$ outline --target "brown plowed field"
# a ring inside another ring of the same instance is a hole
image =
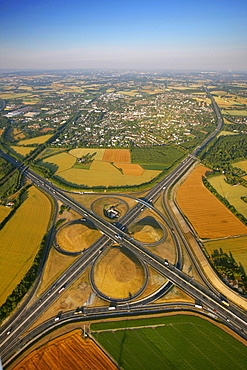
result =
[[[202,181],[202,176],[204,176],[207,168],[203,166],[198,166],[180,186],[177,193],[177,201],[179,206],[185,215],[189,220],[201,238],[217,238],[238,235],[247,234],[247,227],[233,215],[204,185]]]
[[[115,166],[122,169],[124,175],[130,175],[141,176],[143,174],[144,170],[139,164],[123,163],[121,163],[115,162],[114,165]]]
[[[105,149],[104,155],[103,156],[102,161],[115,162],[128,163],[132,162],[131,161],[130,151],[127,149]]]
[[[88,338],[84,341],[81,330],[76,330],[53,340],[30,354],[16,366],[15,366],[13,370],[77,370],[113,370],[117,369],[113,363],[97,345],[92,340]]]

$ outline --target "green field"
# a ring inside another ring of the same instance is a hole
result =
[[[226,177],[223,175],[219,175],[221,176],[216,176],[208,179],[208,180],[212,186],[216,189],[218,193],[229,201],[229,203],[233,205],[239,213],[240,213],[244,216],[247,217],[247,210],[246,203],[241,200],[241,197],[247,195],[247,190],[244,186],[240,185],[233,186],[226,183],[224,179]]]
[[[123,320],[114,323],[114,328],[111,327],[113,323],[103,323],[91,325],[91,330],[96,339],[116,361],[124,370],[154,370],[175,369],[179,370],[196,369],[204,370],[213,369],[226,369],[228,370],[245,369],[247,361],[247,350],[245,346],[219,328],[205,320],[194,316],[189,316],[181,315],[160,318],[133,320],[133,326],[142,325],[146,327],[130,329],[129,324],[132,320]],[[99,325],[102,331],[93,332]]]

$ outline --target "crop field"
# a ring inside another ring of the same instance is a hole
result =
[[[22,140],[18,142],[18,145],[28,145],[37,144],[41,144],[47,141],[52,135],[41,135],[43,136],[39,136],[31,139]]]
[[[247,275],[247,237],[239,237],[241,238],[223,239],[225,240],[212,241],[206,242],[204,245],[206,249],[210,255],[214,252],[215,249],[220,250],[221,247],[224,253],[225,251],[228,255],[230,251],[237,263],[241,263],[243,266],[245,270],[245,271]]]
[[[129,163],[131,162],[131,158],[130,151],[127,149],[105,149],[105,151],[102,160],[105,161],[112,162]]]
[[[127,298],[131,295],[135,294],[142,286],[144,283],[144,272],[141,264],[134,254],[127,250],[123,250],[119,247],[108,247],[106,250],[97,261],[94,272],[94,278],[96,286],[101,292],[110,297],[119,299],[123,298]]]
[[[11,211],[11,208],[1,205],[0,206],[0,223],[6,218]]]
[[[8,296],[20,281],[31,266],[35,256],[38,252],[38,248],[43,237],[47,230],[51,209],[51,205],[49,200],[44,194],[34,187],[28,189],[28,195],[22,204],[0,232],[1,245],[0,256],[1,285],[0,288],[0,304],[3,304]]]
[[[143,174],[144,170],[140,165],[136,164],[127,163],[123,163],[115,162],[114,165],[115,166],[121,169],[122,169],[124,175],[128,175],[141,176]]]
[[[12,146],[10,148],[16,153],[23,157],[30,153],[34,148],[30,147],[13,146]]]
[[[109,162],[100,161],[94,160],[90,167],[90,171],[98,171],[103,172],[106,174],[118,174],[121,172]]]
[[[168,317],[140,320],[133,320],[136,327],[139,325],[143,328],[129,328],[129,324],[132,320],[104,323],[99,324],[102,331],[98,331],[93,334],[96,339],[118,363],[125,370],[166,370],[174,369],[181,370],[193,369],[196,370],[220,369],[235,370],[246,369],[247,353],[246,347],[221,329],[209,322],[198,317],[185,315],[177,315]],[[92,333],[95,329],[95,324],[90,326]],[[111,329],[111,324],[114,324],[114,329]],[[121,328],[119,331],[115,328]]]
[[[202,177],[208,169],[200,165],[192,172],[180,186],[177,192],[177,202],[182,211],[189,220],[201,238],[217,238],[238,235],[247,234],[247,229],[240,220],[239,220],[215,197],[210,192],[204,185],[202,181]]]
[[[21,93],[9,92],[7,93],[0,93],[0,98],[3,99],[14,99],[12,98],[16,99],[28,96],[31,94],[29,93]]]
[[[135,223],[128,227],[128,233],[135,239],[143,243],[153,243],[157,242],[162,239],[163,235],[164,237],[164,232],[160,225],[158,224],[156,220],[151,217],[146,217],[146,218],[139,220]]]
[[[221,131],[217,136],[217,137],[221,136],[234,135],[239,134],[234,132],[228,131]]]
[[[105,149],[86,148],[85,148],[76,148],[78,149],[73,149],[69,151],[69,154],[76,157],[76,158],[80,158],[88,154],[92,155],[93,154],[94,154],[92,158],[92,159],[97,160],[102,160],[105,150]]]
[[[49,369],[56,370],[73,370],[77,369],[92,370],[115,370],[116,367],[106,354],[96,345],[94,341],[89,338],[85,339],[83,338],[83,334],[81,330],[74,330],[74,331],[59,337],[51,341],[32,352],[23,360],[19,364],[12,369],[15,370],[45,370]]]
[[[223,114],[227,114],[233,116],[247,116],[247,110],[228,110],[224,109],[222,112]]]
[[[212,186],[216,189],[219,194],[226,198],[229,202],[231,204],[236,208],[236,210],[247,218],[247,207],[246,203],[242,200],[241,199],[242,196],[247,196],[247,190],[245,186],[239,185],[232,186],[228,184],[224,181],[225,176],[224,175],[220,175],[208,179],[208,180]],[[247,234],[247,229],[246,232]]]
[[[247,160],[243,161],[237,162],[232,165],[235,167],[237,167],[247,172]]]
[[[76,158],[73,156],[67,153],[63,153],[65,152],[57,154],[49,158],[49,157],[40,162],[38,162],[38,165],[42,165],[49,168],[53,173],[58,173],[66,170],[71,168],[76,162]]]
[[[117,186],[136,185],[144,183],[149,181],[160,174],[161,171],[151,170],[145,170],[141,176],[128,175],[124,175],[114,167],[115,166],[110,167],[111,172],[104,172],[103,168],[107,167],[103,167],[99,162],[99,166],[98,170],[91,171],[93,169],[88,170],[72,168],[63,172],[59,174],[59,177],[70,183],[92,187],[95,186]],[[107,169],[112,164],[106,162],[108,164]],[[100,163],[103,164],[103,162]]]
[[[57,234],[57,244],[64,250],[70,252],[78,252],[83,250],[87,248],[97,240],[102,234],[89,222],[79,222],[77,223],[70,224],[61,228]]]

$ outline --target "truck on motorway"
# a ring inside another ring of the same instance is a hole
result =
[[[66,285],[65,285],[62,287],[61,288],[58,292],[58,294],[62,293],[65,289]]]
[[[195,307],[198,308],[203,309],[203,306],[198,304],[195,304]]]
[[[108,310],[115,310],[116,308],[116,306],[110,306],[109,305]]]

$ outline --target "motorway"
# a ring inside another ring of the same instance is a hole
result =
[[[172,283],[179,287],[191,296],[202,305],[213,312],[217,311],[217,316],[230,327],[245,338],[247,339],[247,328],[245,312],[234,305],[225,301],[219,293],[213,291],[199,283],[193,280],[181,270],[148,251],[146,248],[131,238],[124,231],[141,213],[143,209],[162,193],[169,186],[185,173],[195,161],[195,157],[202,148],[218,133],[222,126],[222,119],[219,110],[215,109],[218,120],[218,124],[217,128],[192,154],[187,156],[179,165],[149,191],[145,198],[145,201],[138,203],[123,216],[119,227],[106,222],[86,208],[75,201],[54,185],[32,171],[8,155],[2,152],[2,156],[14,164],[36,185],[46,192],[70,207],[93,223],[104,235],[88,249],[83,252],[82,256],[73,263],[43,295],[28,308],[24,307],[19,316],[9,320],[2,328],[0,333],[1,355],[3,362],[7,363],[7,359],[14,355],[16,350],[20,347],[20,338],[32,324],[58,297],[61,290],[67,289],[88,266],[103,252],[107,245],[116,242],[120,244],[134,253],[142,260],[168,279]],[[142,311],[146,309],[141,300],[136,302],[117,304],[117,311],[126,310],[126,305],[128,305],[128,310],[138,310]],[[108,307],[94,308],[94,314],[109,315]],[[54,319],[43,323],[42,330],[54,325]],[[30,331],[29,336],[36,336],[35,331]],[[175,230],[171,230],[175,235]]]

